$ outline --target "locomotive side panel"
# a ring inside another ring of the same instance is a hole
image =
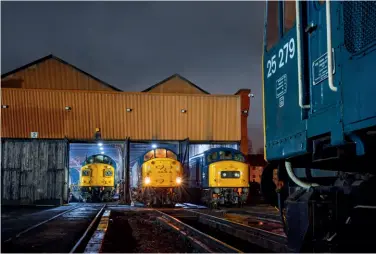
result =
[[[344,42],[341,48],[343,64],[342,81],[341,85],[343,90],[343,101],[344,105],[343,112],[343,121],[347,132],[357,129],[370,127],[376,125],[376,104],[374,99],[376,92],[376,83],[374,77],[375,73],[376,55],[375,49],[376,45],[376,6],[375,2],[369,1],[349,1],[343,3],[343,23],[340,27],[344,38]]]
[[[306,150],[306,129],[303,110],[299,105],[299,96],[298,81],[299,73],[303,74],[302,70],[298,68],[298,56],[302,60],[305,56],[301,46],[302,39],[297,37],[295,21],[295,2],[286,1],[281,4],[285,4],[285,27],[281,30],[279,25],[282,19],[281,12],[278,6],[280,2],[269,2],[267,9],[268,17],[265,50],[263,58],[263,87],[264,119],[266,156],[268,160],[278,159],[282,157],[305,152]],[[303,87],[301,93],[306,93]]]

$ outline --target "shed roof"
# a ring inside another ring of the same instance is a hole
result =
[[[147,92],[164,83],[174,78],[178,78],[186,82],[190,85],[198,89],[204,93],[206,94],[210,94],[210,93],[204,90],[193,83],[179,74],[174,74],[169,77],[148,88],[142,91],[143,92]]]
[[[71,64],[52,54],[48,54],[50,55],[45,56],[27,64],[15,69],[1,75],[1,79],[25,69],[26,69],[36,64],[38,64],[45,61],[50,59],[54,59],[62,63],[71,67],[77,71],[101,83],[105,86],[106,86],[116,91],[122,91],[122,90],[111,85],[86,72],[79,68]]]

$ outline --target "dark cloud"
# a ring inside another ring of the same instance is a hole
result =
[[[264,2],[1,2],[1,33],[2,73],[6,72],[48,54],[52,53],[107,82],[127,91],[139,91],[148,87],[174,73],[179,73],[209,92],[214,93],[231,94],[242,88],[251,88],[256,97],[251,100],[251,110],[249,119],[250,133],[255,149],[262,146],[261,66]]]

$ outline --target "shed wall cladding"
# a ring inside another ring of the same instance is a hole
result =
[[[198,141],[202,140],[239,141],[241,137],[240,128],[240,96],[186,95],[156,94],[148,93],[95,92],[43,90],[7,89],[2,89],[2,104],[10,107],[1,110],[2,126],[2,137],[29,138],[31,132],[37,132],[40,138],[93,139],[95,128],[101,128],[102,139],[123,139],[127,137],[138,140],[181,140],[187,138]],[[65,106],[71,106],[71,111],[65,110]],[[181,113],[181,109],[186,109],[187,113]],[[126,108],[131,108],[132,112],[127,112]]]
[[[19,71],[2,79],[2,87],[5,88],[47,89],[62,89],[77,90],[75,89],[84,90],[94,90],[113,91],[113,89],[90,77],[68,65],[61,62],[53,58],[51,58],[25,69]]]
[[[1,163],[2,177],[2,204],[60,204],[64,201],[66,202],[68,197],[67,184],[68,175],[67,158],[68,145],[67,141],[61,140],[40,140],[26,141],[8,140],[4,139],[2,143],[2,159]]]

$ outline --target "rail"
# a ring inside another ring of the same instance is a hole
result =
[[[200,222],[223,229],[223,231],[236,236],[251,243],[259,246],[265,249],[270,250],[277,252],[290,252],[287,246],[287,239],[285,236],[268,231],[258,228],[231,221],[203,213],[195,211],[189,210],[185,210],[185,213],[189,213],[194,214],[198,217]]]
[[[198,230],[186,224],[174,217],[163,212],[159,210],[154,210],[162,217],[157,217],[157,221],[162,224],[166,226],[179,233],[191,242],[191,244],[203,252],[207,252],[211,253],[215,252],[222,253],[241,253],[243,252],[221,241]]]
[[[31,230],[36,228],[42,225],[59,217],[67,213],[79,208],[83,206],[84,205],[78,205],[74,207],[58,214],[52,217],[34,225],[29,227],[26,229],[18,233],[13,237],[11,237],[4,241],[4,243],[9,242],[15,238],[19,238],[22,235],[30,231]]]
[[[69,253],[73,253],[77,251],[77,249],[83,245],[83,243],[87,237],[89,232],[91,231],[101,217],[100,216],[105,208],[106,206],[107,205],[103,205],[90,224],[84,233],[74,246]]]

